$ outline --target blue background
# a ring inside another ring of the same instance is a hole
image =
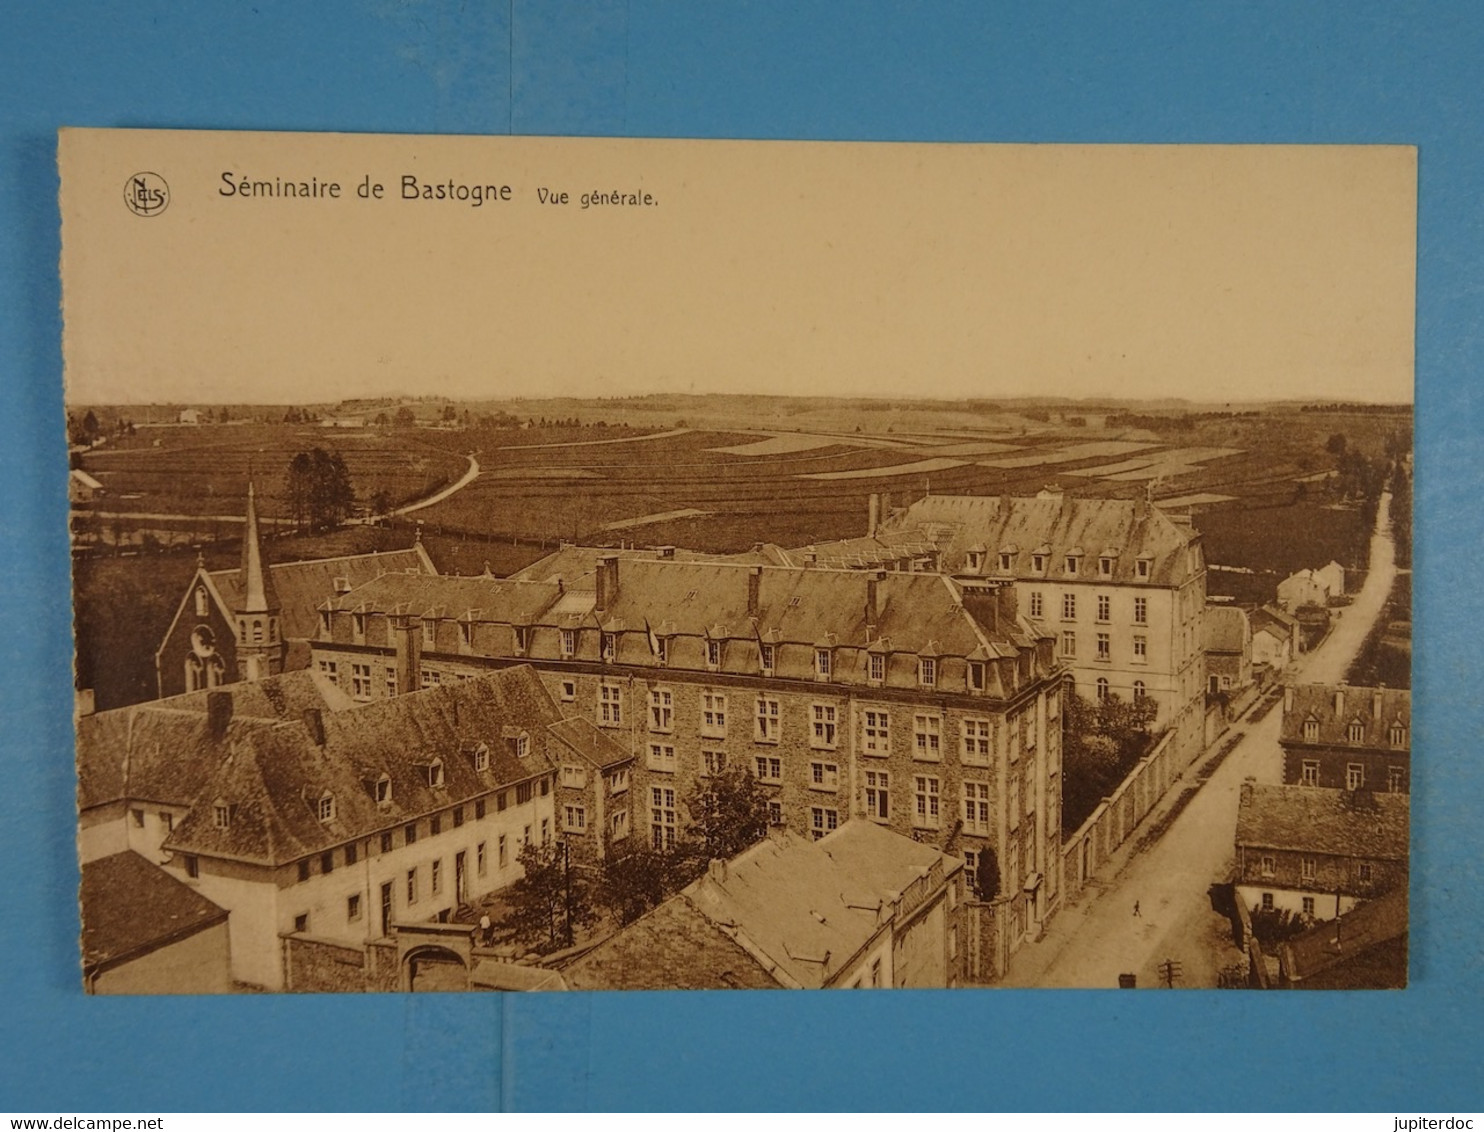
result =
[[[0,543],[0,862],[0,1107],[43,1111],[609,1107],[832,1107],[1456,1109],[1481,1106],[1480,769],[1479,503],[1481,321],[1484,5],[1333,3],[836,4],[804,3],[302,3],[9,3],[0,14]],[[1106,992],[492,996],[86,1000],[78,989],[65,480],[62,422],[55,130],[63,125],[373,131],[969,141],[1415,143],[1420,149],[1418,403],[1417,694],[1412,990],[1387,994],[1122,994]]]

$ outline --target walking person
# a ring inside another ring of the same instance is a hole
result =
[[[1141,918],[1140,905],[1139,901],[1135,900],[1133,907],[1133,916],[1136,918]]]

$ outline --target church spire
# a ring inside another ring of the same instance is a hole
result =
[[[243,548],[241,575],[242,613],[265,613],[277,611],[277,600],[271,578],[271,572],[264,567],[255,499],[255,486],[250,478],[248,488],[247,510]]]

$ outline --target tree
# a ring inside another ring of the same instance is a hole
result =
[[[690,818],[686,833],[695,853],[703,860],[730,859],[765,837],[769,826],[768,797],[761,789],[749,770],[741,767],[729,767],[700,781],[685,802]]]
[[[595,898],[599,905],[622,924],[629,924],[660,903],[675,889],[679,871],[673,853],[667,854],[641,844],[620,853],[611,851],[602,866]]]
[[[513,934],[517,941],[553,949],[562,944],[571,945],[576,930],[587,926],[593,919],[590,884],[584,872],[571,867],[565,843],[551,842],[542,845],[532,841],[523,846],[517,858],[524,875],[506,890],[508,908],[499,925]]]
[[[1152,741],[1150,730],[1158,710],[1156,701],[1144,695],[1128,703],[1111,692],[1103,701],[1093,702],[1072,692],[1067,698],[1064,722],[1064,765],[1063,822],[1064,832],[1074,830],[1087,818],[1103,798],[1110,794],[1148,749]]]
[[[1346,451],[1347,445],[1347,440],[1344,434],[1338,433],[1331,435],[1326,442],[1325,447],[1328,452],[1337,457],[1343,456]]]
[[[286,496],[292,517],[300,530],[321,531],[337,527],[349,516],[355,497],[346,465],[339,453],[329,453],[319,447],[296,454],[290,462],[286,484]]]
[[[411,408],[407,406],[401,406],[396,411],[393,417],[394,423],[397,427],[412,427],[416,422],[415,414]]]
[[[980,852],[974,883],[980,900],[986,902],[992,902],[999,895],[1001,880],[997,857],[993,849],[987,848]]]

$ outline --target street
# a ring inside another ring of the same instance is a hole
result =
[[[1127,857],[1145,829],[1165,811],[1214,753],[1209,751],[1191,766],[1077,900],[1061,909],[1040,941],[1023,946],[1013,959],[1002,985],[1016,987],[1117,987],[1120,973],[1135,973],[1139,987],[1160,986],[1159,965],[1168,958],[1182,964],[1182,975],[1175,986],[1215,987],[1218,969],[1242,958],[1231,942],[1227,919],[1211,911],[1207,886],[1229,878],[1240,786],[1247,776],[1268,783],[1281,782],[1282,756],[1278,741],[1282,715],[1281,703],[1255,724],[1238,719],[1216,749],[1240,733],[1240,739],[1155,845]],[[1380,496],[1366,579],[1353,604],[1343,609],[1325,641],[1289,667],[1284,683],[1339,682],[1353,662],[1382,610],[1396,573],[1389,519],[1390,493]],[[1126,861],[1115,877],[1104,875]]]

